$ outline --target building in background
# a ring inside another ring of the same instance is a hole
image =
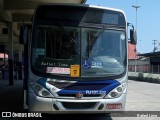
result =
[[[148,58],[149,66],[148,65],[149,69],[148,67],[150,73],[159,74],[160,72],[160,51],[156,52],[154,52],[142,54],[140,54],[138,55],[144,58]]]
[[[134,45],[129,42],[128,43],[128,58],[129,60],[133,60],[137,59],[137,51],[136,53],[137,49],[136,51],[136,45]]]
[[[136,45],[129,44],[131,43],[129,41],[128,44],[128,71],[135,72],[149,72],[150,70],[149,66],[150,66],[149,58],[144,56],[139,56],[141,55],[137,52],[136,47]]]
[[[159,74],[160,72],[160,51],[154,52],[154,51],[149,53],[141,54],[136,51],[136,46],[131,44],[128,41],[128,71],[133,72],[139,72],[150,73]]]

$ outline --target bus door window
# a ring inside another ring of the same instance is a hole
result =
[[[98,38],[96,38],[97,33],[98,35],[99,29],[89,29],[85,28],[87,29],[83,29],[83,35],[82,33],[83,38],[81,39],[83,39],[82,50],[82,54],[83,58],[87,58],[87,59],[97,54],[98,50],[98,43],[97,45],[98,41]]]
[[[102,35],[100,40],[99,51],[98,55],[103,56],[113,56],[113,52],[111,38],[110,36],[103,34],[105,35]]]
[[[80,34],[78,33],[81,33],[76,30],[74,30],[70,32],[70,36],[74,39],[74,43],[71,49],[70,60],[71,58],[72,64],[80,64],[80,46],[81,48],[80,43],[81,45],[80,40]]]

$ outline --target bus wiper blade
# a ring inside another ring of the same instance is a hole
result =
[[[95,42],[101,35],[105,30],[105,27],[103,26],[98,34],[94,39],[91,44],[93,46],[92,44],[96,43]]]
[[[92,44],[88,45],[90,50],[92,50],[92,49],[94,45],[97,40],[105,30],[105,29],[104,25],[100,30],[100,32],[98,34],[91,43]]]

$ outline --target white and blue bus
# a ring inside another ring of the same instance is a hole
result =
[[[24,31],[24,38],[29,40],[28,44],[29,48],[29,53],[26,61],[27,61],[28,68],[26,72],[27,76],[24,82],[25,89],[24,102],[28,107],[29,111],[36,111],[52,113],[108,113],[111,111],[124,111],[127,91],[128,69],[128,48],[127,50],[128,39],[127,35],[128,24],[125,15],[123,11],[99,6],[67,4],[54,4],[50,5],[42,5],[38,6],[33,17],[31,32],[31,37],[26,37],[26,31]],[[136,36],[134,26],[131,30],[131,43],[136,44]]]

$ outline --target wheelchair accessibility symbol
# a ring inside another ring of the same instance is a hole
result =
[[[87,69],[91,67],[90,63],[86,61],[84,61],[83,66],[84,69]]]

